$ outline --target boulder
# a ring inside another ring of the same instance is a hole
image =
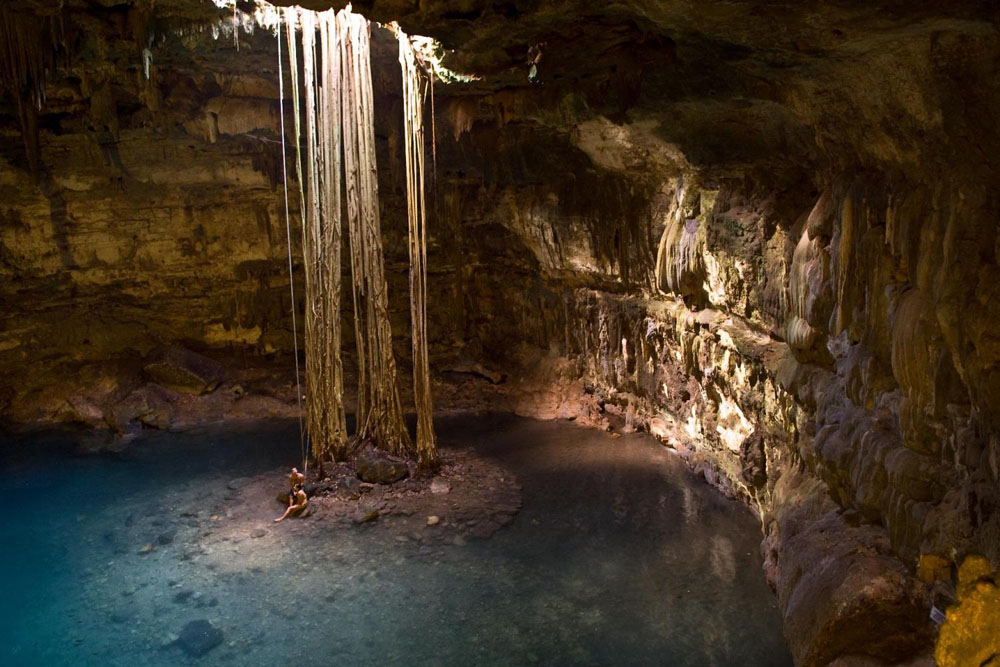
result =
[[[103,410],[96,402],[89,397],[85,396],[71,396],[66,401],[68,408],[67,415],[68,421],[82,423],[93,428],[101,428],[106,425]]]
[[[208,621],[203,618],[190,622],[182,628],[176,643],[184,652],[193,657],[201,657],[223,642],[223,632],[216,628]]]
[[[784,611],[785,633],[796,665],[815,667],[829,664],[838,658],[862,654],[895,665],[927,651],[934,633],[929,618],[929,604],[922,585],[910,575],[902,562],[892,556],[888,537],[884,531],[869,524],[851,526],[837,509],[818,515],[813,512],[820,507],[830,507],[826,498],[805,506],[795,516],[785,515],[781,528],[783,540],[777,586],[779,602]]]
[[[199,395],[213,391],[220,384],[223,374],[223,366],[214,360],[182,347],[172,346],[160,350],[152,355],[143,368],[144,372],[155,382],[164,387],[183,393]]]
[[[315,496],[324,494],[333,488],[333,484],[326,482],[316,482],[314,483],[304,484],[303,489],[309,499]]]
[[[126,433],[137,425],[141,425],[162,430],[169,429],[172,423],[174,411],[169,399],[168,393],[162,388],[152,384],[148,384],[131,392],[126,398],[114,405],[106,416],[107,423],[118,433]]]
[[[391,484],[406,478],[409,474],[409,467],[405,462],[394,460],[372,448],[368,448],[357,458],[356,469],[357,475],[362,481],[374,484]]]

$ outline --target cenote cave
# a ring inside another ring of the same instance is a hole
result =
[[[5,521],[0,526],[0,665],[565,665],[963,667],[1000,666],[1000,334],[1000,149],[1000,6],[995,1],[533,0],[4,0],[0,12],[0,479]]]

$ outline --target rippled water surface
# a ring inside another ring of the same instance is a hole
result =
[[[71,458],[67,436],[37,437],[31,442],[4,442],[0,486],[5,512],[0,534],[4,558],[0,574],[0,665],[19,665],[790,665],[774,597],[761,575],[758,523],[745,509],[694,478],[679,460],[646,436],[613,437],[564,422],[541,422],[505,417],[443,418],[437,425],[444,447],[472,446],[514,471],[522,485],[525,505],[513,523],[491,539],[429,550],[394,534],[390,517],[374,525],[315,533],[299,522],[281,523],[280,542],[239,538],[205,547],[233,498],[226,482],[294,463],[298,450],[298,426],[280,423],[241,429],[223,427],[182,434],[151,433],[118,458]],[[173,642],[186,623],[202,618],[222,630],[223,642],[199,658],[186,655]],[[260,526],[269,529],[277,504],[260,507]],[[138,553],[150,541],[157,547],[148,554]]]

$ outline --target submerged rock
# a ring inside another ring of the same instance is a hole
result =
[[[249,484],[253,479],[245,477],[240,477],[232,480],[227,483],[227,489],[235,491],[241,489]]]
[[[216,628],[204,618],[189,622],[181,631],[175,643],[186,653],[195,657],[201,657],[223,642],[223,632]]]
[[[72,453],[77,456],[116,455],[124,450],[134,437],[135,433],[123,435],[112,430],[102,429],[97,429],[80,436]]]
[[[181,604],[186,603],[194,595],[194,591],[188,590],[183,590],[176,593],[173,597],[173,602]]]
[[[121,624],[129,622],[133,620],[135,616],[135,610],[130,607],[128,608],[121,608],[113,612],[110,616],[111,621],[116,624]]]
[[[175,529],[170,529],[162,533],[158,536],[156,541],[159,545],[163,546],[171,544],[174,540],[177,533],[177,529],[173,528]]]

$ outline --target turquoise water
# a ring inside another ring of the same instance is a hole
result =
[[[243,428],[222,427],[181,434],[150,433],[117,458],[72,458],[66,435],[4,443],[0,488],[6,511],[0,534],[4,556],[0,577],[0,665],[790,665],[775,601],[761,574],[759,526],[746,510],[695,479],[679,460],[646,436],[616,437],[563,422],[544,422],[495,416],[446,418],[437,423],[443,447],[473,446],[515,472],[523,488],[524,506],[513,523],[488,540],[431,548],[398,536],[389,519],[356,528],[307,533],[303,522],[284,522],[277,541],[219,537],[235,497],[226,482],[294,463],[298,449],[297,425],[280,423]],[[186,622],[205,619],[223,632],[222,642],[200,657],[188,656],[174,642]],[[270,531],[277,504],[260,508],[260,524]],[[149,554],[138,553],[147,542],[156,546]]]

